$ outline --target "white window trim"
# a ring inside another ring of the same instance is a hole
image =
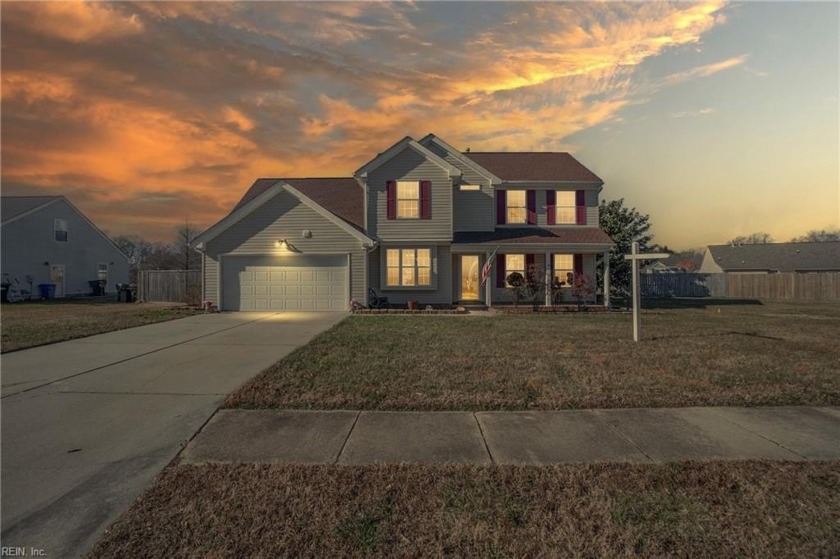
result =
[[[556,190],[555,199],[555,224],[560,225],[572,225],[577,224],[577,216],[576,193],[575,191],[560,190]],[[560,199],[562,194],[571,194],[571,205],[566,205],[560,204]],[[561,220],[561,209],[571,209],[570,220]]]
[[[528,201],[527,190],[513,189],[507,191],[505,202],[505,211],[506,213],[505,217],[506,224],[513,225],[528,225]],[[522,206],[511,206],[511,198],[510,194],[513,192],[521,192],[523,195],[523,199]],[[512,209],[523,209],[523,216],[522,221],[512,221],[510,211]]]
[[[65,243],[69,242],[69,226],[67,220],[59,218],[54,218],[54,222],[53,241],[56,242]],[[59,232],[65,232],[65,240],[59,240],[56,234]],[[63,224],[63,228],[58,227],[61,222]]]
[[[552,256],[553,263],[552,264],[552,278],[557,277],[560,281],[564,283],[563,288],[567,288],[572,287],[568,281],[568,273],[574,274],[574,254],[566,253],[554,253]],[[557,266],[558,256],[566,256],[571,258],[571,268],[558,268]],[[557,274],[558,269],[566,273],[562,275],[562,277]]]
[[[505,287],[507,288],[511,287],[507,279],[512,273],[517,272],[521,273],[523,277],[526,277],[527,267],[527,257],[525,253],[515,253],[513,254],[507,254],[505,257]],[[511,255],[512,256],[521,256],[522,260],[522,268],[511,268],[509,265]]]
[[[396,219],[403,220],[420,220],[422,212],[421,203],[421,181],[396,181],[395,193],[396,203]],[[416,202],[416,209],[417,207],[416,215],[408,216],[400,216],[400,201],[412,201]],[[409,185],[407,184],[415,185],[417,189],[417,194],[416,198],[400,198],[400,184]]]
[[[383,247],[382,251],[383,257],[382,267],[381,290],[432,290],[436,289],[436,252],[435,247],[429,246],[424,246],[396,247],[393,246],[389,247]],[[415,285],[402,285],[403,273],[403,250],[429,250],[429,284],[418,285],[416,281],[420,267],[417,264],[417,257],[415,253],[415,264],[413,268],[415,272]],[[398,268],[400,285],[392,285],[388,284],[388,250],[399,250],[398,267],[391,266],[390,268]]]

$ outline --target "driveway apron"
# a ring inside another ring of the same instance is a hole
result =
[[[84,554],[109,525],[141,492],[213,414],[227,394],[321,332],[342,320],[347,313],[229,313],[200,315],[7,354],[2,357],[2,545],[41,549],[50,557],[72,557]]]

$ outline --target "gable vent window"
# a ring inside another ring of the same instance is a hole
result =
[[[54,238],[56,242],[68,242],[68,228],[67,221],[62,219],[54,219]]]
[[[477,184],[464,184],[460,185],[460,190],[463,191],[479,191],[481,190],[481,186]]]

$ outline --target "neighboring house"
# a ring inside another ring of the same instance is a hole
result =
[[[463,153],[431,134],[419,141],[406,137],[358,169],[352,178],[258,179],[229,214],[196,238],[195,246],[203,255],[203,296],[225,310],[346,310],[351,298],[367,305],[369,287],[399,304],[417,300],[421,305],[447,305],[472,302],[490,305],[512,301],[505,279],[513,271],[523,272],[532,264],[565,281],[569,273],[587,274],[594,282],[597,254],[607,252],[614,243],[598,226],[598,203],[603,181],[567,153]],[[486,260],[498,249],[486,286],[480,286],[480,274]]]
[[[699,271],[703,273],[717,273],[728,272],[751,273],[803,272],[840,271],[840,242],[793,242],[791,243],[779,243],[708,246]]]
[[[660,260],[657,261],[642,268],[641,272],[646,274],[663,273],[682,273],[687,270],[674,265],[669,265]]]
[[[105,292],[114,292],[116,283],[128,282],[129,260],[105,234],[63,196],[1,196],[0,201],[2,248],[2,258],[0,265],[4,278],[13,281],[17,279],[21,287],[28,289],[28,279],[32,282],[33,297],[38,297],[38,284],[55,284],[55,297],[93,293],[89,281],[106,280]]]

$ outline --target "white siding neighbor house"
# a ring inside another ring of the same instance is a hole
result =
[[[105,292],[116,292],[116,283],[127,283],[129,276],[129,261],[125,254],[95,225],[63,196],[3,196],[0,200],[2,248],[1,268],[4,280],[19,282],[20,286],[27,289],[31,280],[33,298],[38,298],[38,284],[55,284],[54,297],[92,294],[91,281],[105,280]]]
[[[419,141],[408,136],[377,155],[349,177],[258,179],[228,215],[196,238],[194,246],[202,255],[203,297],[223,310],[349,310],[351,298],[364,305],[386,296],[390,303],[444,306],[463,304],[490,306],[511,303],[510,275],[516,271],[561,287],[564,300],[572,300],[571,280],[584,275],[594,283],[597,256],[608,252],[614,243],[599,227],[598,204],[603,181],[568,153],[550,152],[461,152],[431,133]],[[554,304],[547,293],[545,304]]]

